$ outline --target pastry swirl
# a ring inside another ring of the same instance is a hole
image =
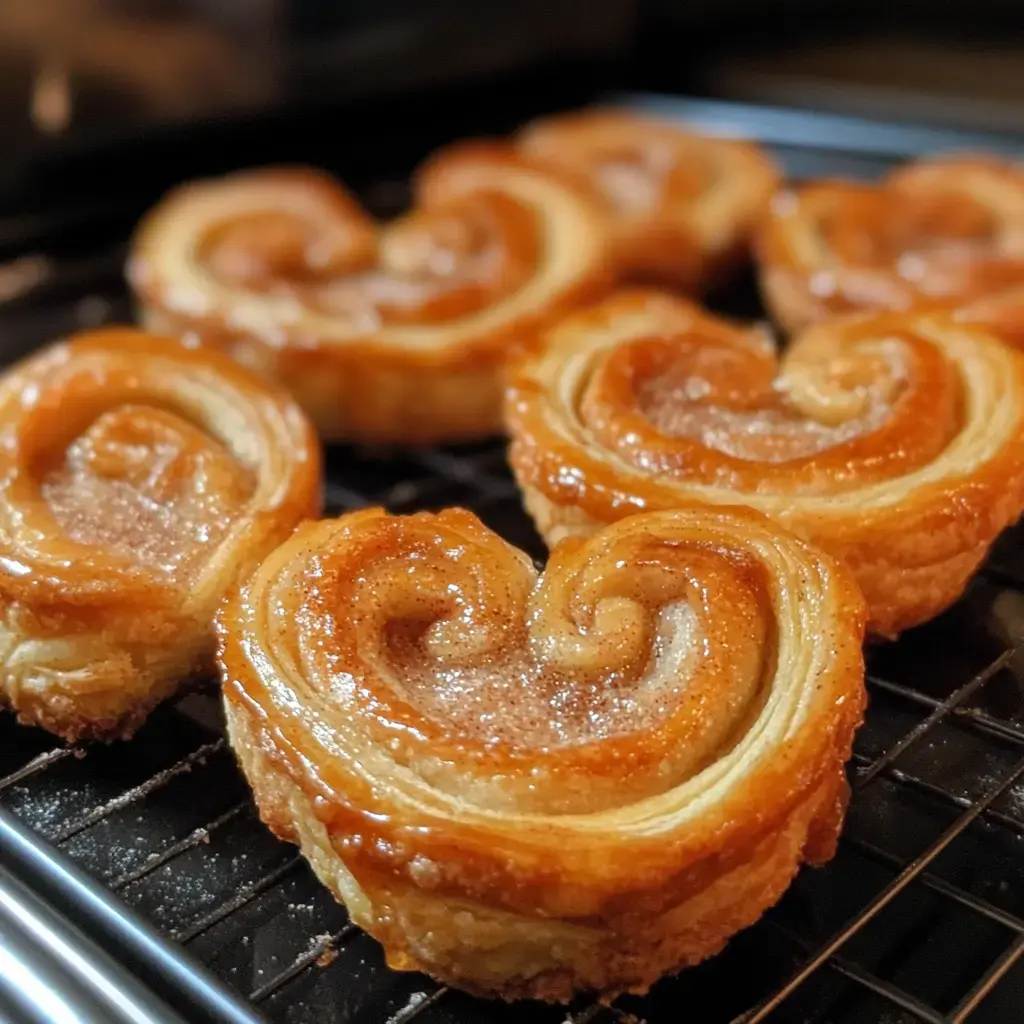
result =
[[[719,283],[738,263],[746,259],[751,236],[780,180],[778,171],[766,153],[751,143],[699,135],[669,122],[620,111],[600,109],[542,120],[525,128],[518,136],[517,147],[531,158],[582,179],[600,199],[620,274],[627,280],[663,283],[692,293]]]
[[[762,229],[757,251],[762,292],[773,317],[791,331],[834,314],[862,309],[903,310],[938,302],[962,304],[1024,283],[1024,174],[1018,166],[991,158],[954,157],[925,160],[899,168],[875,185],[825,181],[777,194]]]
[[[189,351],[176,342],[131,329],[111,328],[85,334],[53,346],[15,366],[0,381],[0,704],[9,704],[25,723],[40,725],[69,740],[128,736],[154,706],[191,676],[212,669],[214,612],[240,565],[259,560],[304,518],[320,508],[320,462],[313,429],[292,400],[219,354]]]
[[[698,508],[636,516],[556,547],[540,579],[530,560],[461,509],[398,518],[373,509],[301,527],[226,602],[217,621],[229,734],[265,820],[280,837],[299,844],[319,877],[382,944],[393,967],[423,970],[474,993],[566,1000],[577,990],[644,990],[663,973],[711,955],[779,898],[802,861],[821,863],[833,854],[848,795],[843,767],[863,709],[863,599],[846,570],[749,509]]]
[[[860,583],[870,610],[869,631],[888,636],[930,618],[957,598],[998,533],[1024,510],[1024,371],[1021,357],[983,330],[939,315],[887,314],[825,322],[802,333],[779,360],[764,335],[720,321],[684,301],[655,293],[621,293],[561,321],[546,336],[543,352],[523,362],[511,379],[506,411],[513,440],[510,461],[539,529],[549,542],[635,512],[698,502],[751,505],[848,563]]]
[[[132,244],[128,273],[146,324],[217,347],[282,383],[298,398],[325,439],[386,443],[428,443],[485,437],[501,429],[501,369],[510,346],[527,344],[538,323],[602,289],[610,273],[598,210],[581,191],[499,146],[479,143],[453,147],[433,157],[416,176],[413,211],[390,224],[376,224],[336,180],[313,170],[263,169],[187,185],[170,194],[144,221]]]

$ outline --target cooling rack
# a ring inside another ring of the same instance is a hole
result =
[[[1004,535],[985,568],[956,606],[933,623],[868,651],[870,708],[849,769],[854,793],[838,856],[827,868],[802,872],[780,904],[708,963],[661,982],[644,998],[626,997],[607,1007],[582,999],[570,1008],[484,1002],[385,966],[379,947],[351,924],[296,853],[263,828],[224,740],[216,694],[210,687],[163,706],[129,743],[72,749],[0,715],[0,859],[48,895],[192,1022],[253,1019],[310,1024],[458,1024],[475,1021],[587,1024],[692,1021],[727,1024],[892,1024],[1020,1021],[1024,990],[1024,530]],[[261,161],[308,160],[338,171],[382,215],[401,208],[412,163],[449,137],[505,129],[567,98],[520,91],[485,107],[468,103],[446,121],[410,99],[384,133],[374,113],[312,114],[232,128],[209,126],[134,141],[101,184],[82,185],[84,170],[110,158],[98,150],[41,154],[20,185],[0,198],[0,343],[7,360],[75,328],[130,318],[121,272],[129,228],[162,189],[179,178]],[[332,447],[326,453],[328,512],[380,504],[398,512],[463,505],[538,559],[544,550],[520,506],[500,441],[398,453]],[[899,159],[944,148],[1014,148],[1011,140],[888,126],[863,120],[631,94],[618,99],[766,141],[793,177],[832,175],[874,176]],[[733,315],[759,316],[755,289],[747,280],[712,302]],[[65,862],[83,874],[59,875]],[[223,141],[211,156],[211,132]]]

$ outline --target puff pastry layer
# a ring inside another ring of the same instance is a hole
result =
[[[128,272],[146,324],[226,350],[244,363],[283,383],[310,414],[325,439],[388,443],[428,443],[481,437],[501,431],[501,368],[510,347],[528,344],[537,324],[603,289],[610,272],[598,209],[580,190],[496,145],[468,144],[440,152],[417,174],[413,212],[386,225],[376,224],[338,182],[314,170],[264,169],[188,185],[169,195],[144,221],[133,243]]]
[[[513,440],[510,461],[538,527],[549,543],[634,512],[696,502],[752,505],[848,563],[868,600],[871,632],[891,636],[938,613],[958,596],[997,535],[1024,510],[1024,373],[1021,356],[983,330],[939,315],[887,314],[831,321],[806,330],[779,361],[765,335],[718,320],[685,301],[654,293],[622,293],[562,321],[547,334],[543,352],[521,364],[511,382],[506,410]]]
[[[956,157],[925,160],[899,168],[875,185],[825,181],[776,195],[758,241],[761,290],[774,317],[790,331],[837,313],[862,309],[904,310],[938,301],[959,304],[1014,286],[1024,286],[1024,174],[1018,166],[991,158]]]
[[[260,560],[304,518],[320,508],[320,462],[313,429],[294,402],[220,354],[189,351],[174,341],[126,328],[87,333],[47,349],[9,370],[0,382],[0,703],[10,705],[25,723],[40,725],[68,739],[128,736],[152,708],[192,675],[212,670],[214,611],[240,566]]]
[[[472,992],[565,1001],[576,990],[645,990],[660,974],[709,956],[780,897],[801,862],[822,863],[833,854],[848,795],[843,767],[863,711],[863,602],[848,571],[752,510],[705,507],[631,517],[589,538],[560,544],[539,580],[531,561],[463,510],[395,518],[375,509],[300,527],[226,603],[217,619],[229,734],[266,823],[280,836],[300,845],[320,879],[348,906],[352,919],[382,942],[392,967],[423,970]]]
[[[539,120],[522,131],[516,140],[520,151],[585,183],[600,199],[619,270],[626,279],[667,284],[692,292],[717,284],[739,263],[745,260],[754,230],[780,180],[779,173],[767,154],[751,143],[703,136],[668,122],[609,108]]]

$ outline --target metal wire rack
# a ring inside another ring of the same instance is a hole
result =
[[[773,1021],[827,1024],[952,1024],[1020,1020],[1024,993],[1024,531],[1007,534],[962,600],[939,620],[869,652],[870,709],[850,769],[854,794],[839,854],[827,868],[803,872],[780,904],[712,961],[609,1006],[583,1001],[570,1008],[492,1005],[438,985],[420,975],[389,972],[375,943],[349,923],[292,847],[277,842],[261,825],[223,736],[213,689],[191,693],[161,708],[129,744],[72,749],[0,716],[0,804],[60,849],[274,1021],[451,1024],[479,1020],[516,1022],[527,1014],[538,1024],[695,1020],[739,1024]],[[82,201],[71,208],[0,220],[0,330],[9,358],[75,327],[129,316],[120,276],[125,231],[150,195]],[[385,453],[338,448],[327,451],[327,502],[331,513],[378,503],[400,512],[458,504],[472,508],[487,523],[538,558],[543,554],[506,469],[501,442],[459,448]],[[793,121],[774,138],[776,151],[792,173],[873,173],[892,161],[891,146],[878,153],[842,119],[831,119],[832,135]],[[757,311],[752,288],[745,286],[724,297],[721,306],[737,314]],[[401,183],[386,177],[372,183],[383,208],[400,202]],[[701,108],[710,117],[736,118],[737,107]],[[33,271],[20,291],[15,276],[27,258]]]

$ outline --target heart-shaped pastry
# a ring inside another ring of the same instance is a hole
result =
[[[1024,174],[1018,165],[988,157],[949,157],[924,160],[900,167],[876,184],[819,181],[775,196],[757,245],[762,293],[772,314],[786,329],[795,330],[836,313],[865,309],[902,310],[938,303],[956,305],[1024,284]]]
[[[566,318],[546,333],[541,352],[523,361],[512,376],[506,409],[513,442],[510,459],[538,528],[549,542],[643,510],[690,504],[747,504],[764,512],[846,562],[853,570],[869,604],[871,632],[891,636],[934,615],[955,600],[999,533],[1024,511],[1024,358],[978,326],[962,324],[944,315],[884,314],[827,321],[799,335],[780,359],[766,334],[720,320],[685,300],[651,292],[624,292]]]
[[[598,196],[621,279],[667,284],[692,293],[719,284],[737,267],[748,259],[751,237],[779,182],[779,172],[765,152],[752,143],[702,135],[673,122],[610,107],[550,118],[530,124],[517,137],[517,149],[536,161],[574,176]]]
[[[128,735],[154,706],[192,676],[212,669],[214,611],[239,569],[263,557],[304,518],[320,509],[320,459],[313,428],[290,398],[220,354],[187,350],[175,341],[128,328],[92,332],[51,347],[17,365],[0,378],[0,703],[12,706],[24,722],[41,725],[70,740]]]
[[[843,767],[863,710],[863,601],[848,571],[753,510],[705,507],[629,517],[592,536],[556,546],[544,573],[465,510],[397,517],[374,509],[300,527],[225,604],[218,621],[228,732],[266,823],[282,838],[298,843],[321,880],[346,904],[353,920],[382,942],[392,967],[421,970],[474,993],[566,1000],[579,988],[614,993],[648,988],[661,974],[710,955],[779,898],[801,863],[826,861],[834,851],[848,793]]]
[[[413,211],[389,224],[377,224],[336,180],[314,170],[263,169],[187,185],[171,193],[143,222],[132,244],[128,273],[146,324],[224,351],[282,383],[296,396],[326,440],[418,444],[486,437],[501,430],[501,369],[511,347],[527,345],[538,324],[605,289],[611,271],[599,210],[583,191],[497,144],[474,143],[439,151],[416,175]]]

